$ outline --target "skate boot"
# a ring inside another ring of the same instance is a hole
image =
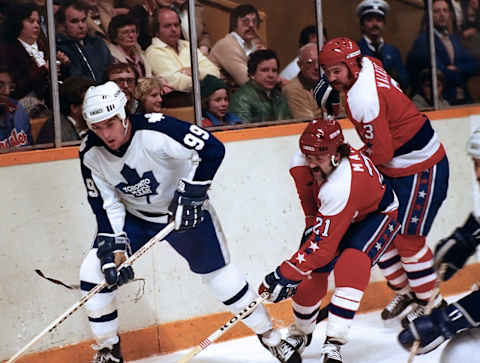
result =
[[[116,344],[110,345],[92,345],[92,348],[97,351],[93,359],[92,363],[124,363],[121,351],[120,344],[120,340]]]
[[[308,334],[303,333],[295,324],[289,325],[287,336],[285,339],[288,343],[290,343],[299,354],[302,354],[306,347],[310,345],[312,338],[312,333]]]
[[[410,292],[408,287],[401,289],[396,291],[396,294],[392,300],[384,309],[381,313],[381,318],[384,320],[389,320],[398,317],[412,304],[416,302],[413,293]],[[393,286],[389,285],[391,288]]]
[[[327,337],[326,340],[321,349],[321,353],[323,354],[323,363],[342,363],[343,361],[340,352],[341,345],[343,344],[330,337]]]
[[[427,303],[427,302],[418,299],[414,299],[417,301],[415,301],[417,305],[415,309],[413,310],[408,314],[401,320],[401,324],[404,329],[408,328],[409,324],[414,320],[419,317],[425,315],[425,310]],[[439,308],[446,307],[447,303],[440,295],[436,297],[432,310],[435,309]]]
[[[300,354],[296,351],[295,346],[283,339],[281,339],[280,333],[276,330],[271,330],[263,334],[257,334],[258,337],[262,345],[275,357],[282,363],[301,363],[302,361]]]

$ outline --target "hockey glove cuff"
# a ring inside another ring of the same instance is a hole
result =
[[[208,198],[207,192],[211,184],[211,181],[204,181],[200,182],[196,181],[188,181],[183,179],[179,181],[179,185],[169,206],[169,211],[175,223],[175,230],[185,230],[194,228],[203,221],[205,212],[203,208],[205,202]]]
[[[269,301],[276,303],[288,298],[294,295],[298,286],[301,281],[290,280],[284,276],[281,272],[281,267],[279,266],[275,271],[270,273],[265,276],[264,280],[260,286],[258,291],[260,295],[261,294],[266,291],[270,293],[268,300]]]
[[[95,243],[97,247],[97,257],[99,258],[102,271],[105,277],[105,280],[109,286],[115,285],[119,286],[134,278],[133,268],[130,266],[126,266],[118,270],[117,268],[128,258],[128,254],[131,252],[129,240],[124,232],[116,234],[98,233]]]

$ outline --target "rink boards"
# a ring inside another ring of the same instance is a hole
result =
[[[0,332],[0,359],[7,359],[79,299],[79,291],[66,289],[39,278],[33,270],[40,269],[47,275],[72,284],[78,284],[78,270],[83,257],[90,247],[95,230],[94,219],[87,204],[77,156],[78,147],[0,155],[0,184],[2,189],[0,263],[2,267],[0,302],[2,325]],[[298,136],[306,124],[294,124],[216,133],[226,144],[226,157],[215,179],[211,197],[227,236],[232,259],[246,275],[252,286],[257,286],[264,275],[295,250],[303,227],[303,216],[291,178],[288,172],[291,157],[298,147]],[[165,244],[161,244],[139,260],[135,267],[137,277],[145,278],[143,297],[136,299],[142,283],[133,283],[121,289],[118,299],[121,331],[124,337],[123,349],[127,359],[137,359],[154,354],[182,349],[194,345],[221,325],[229,316],[223,307],[204,289],[199,277],[188,272],[186,263]],[[465,143],[474,125],[480,125],[480,107],[473,107],[427,113],[445,147],[450,161],[451,175],[448,197],[441,209],[428,239],[430,245],[451,233],[455,227],[463,223],[479,195],[472,171],[472,164],[465,152]],[[76,313],[55,331],[44,337],[21,362],[84,362],[91,358],[89,330],[84,311]],[[361,308],[364,312],[384,306],[391,296],[376,268]],[[445,293],[455,293],[469,288],[480,275],[479,265],[473,261],[472,265],[443,289]],[[274,317],[283,325],[290,321],[289,302],[272,306]],[[350,124],[342,120],[347,140],[357,147],[361,144]],[[229,337],[249,334],[247,329],[237,326]]]

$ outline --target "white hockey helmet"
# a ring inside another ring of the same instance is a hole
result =
[[[125,127],[126,114],[125,109],[127,102],[126,96],[115,82],[109,81],[102,85],[96,86],[92,86],[86,91],[82,107],[83,115],[89,129],[94,124],[108,119],[118,115]]]
[[[477,128],[472,134],[469,139],[466,146],[467,146],[467,152],[471,157],[476,159],[480,159],[480,128]]]
[[[389,4],[383,0],[362,0],[356,8],[356,13],[361,20],[365,15],[370,14],[376,14],[384,17],[385,18],[390,8]]]

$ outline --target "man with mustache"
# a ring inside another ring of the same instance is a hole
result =
[[[329,308],[325,342],[321,349],[323,356],[322,363],[342,363],[341,346],[347,343],[350,328],[370,278],[370,271],[384,252],[388,249],[400,228],[400,224],[396,221],[398,200],[390,184],[385,183],[380,173],[369,159],[345,142],[340,125],[334,120],[314,119],[306,127],[299,140],[299,148],[292,160],[290,169],[305,216],[305,221],[308,227],[305,231],[298,251],[290,258],[284,261],[271,273],[265,276],[258,292],[270,291],[269,301],[277,302],[292,296],[292,306],[294,314],[294,324],[290,326],[287,341],[300,353],[310,344],[321,302],[327,291],[329,273],[334,271],[335,287]]]
[[[250,79],[247,70],[247,64],[248,56],[255,51],[261,49],[265,49],[265,45],[257,33],[260,23],[260,17],[257,9],[251,5],[238,5],[232,12],[230,16],[230,32],[216,43],[211,50],[209,56],[210,60],[220,68],[229,86],[236,88],[244,84]]]
[[[386,20],[385,18],[390,8],[388,3],[383,0],[364,0],[357,6],[356,11],[360,21],[360,27],[363,37],[357,42],[363,55],[370,56],[377,58],[382,62],[384,68],[389,74],[393,78],[400,83],[402,90],[407,90],[409,83],[409,75],[402,61],[400,51],[394,45],[385,43],[383,35]]]
[[[383,320],[399,318],[406,308],[410,306],[415,309],[402,320],[404,327],[412,320],[423,313],[428,301],[435,296],[434,291],[437,277],[433,264],[433,255],[425,240],[439,209],[446,197],[448,187],[449,167],[445,150],[431,124],[430,120],[415,107],[413,103],[400,89],[397,82],[388,75],[378,59],[361,55],[360,49],[354,41],[348,38],[334,38],[325,44],[319,56],[319,62],[329,81],[336,91],[345,93],[345,112],[365,145],[362,150],[374,163],[382,173],[386,179],[390,180],[400,202],[398,221],[402,223],[402,227],[394,242],[395,250],[388,252],[381,257],[379,265],[389,284],[398,293],[381,314]],[[439,294],[434,300],[434,307],[438,307],[445,302]]]

